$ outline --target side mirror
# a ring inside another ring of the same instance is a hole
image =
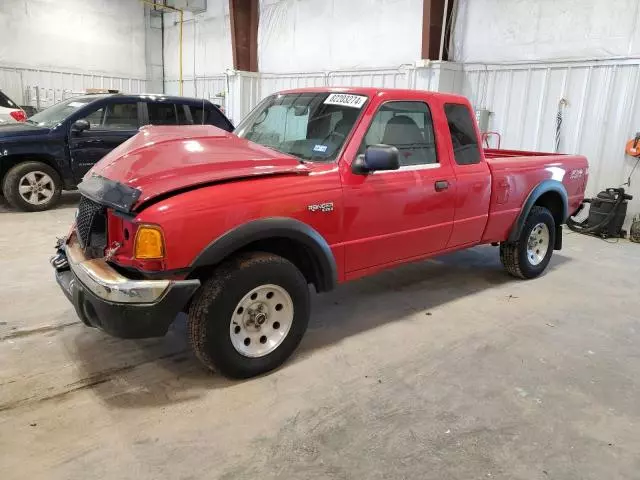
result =
[[[90,123],[85,119],[79,119],[74,122],[71,127],[71,130],[79,133],[85,130],[89,130],[90,128]]]
[[[396,147],[389,145],[379,144],[377,145],[371,145],[366,149],[365,153],[357,156],[352,165],[352,169],[353,173],[363,175],[376,171],[392,170],[396,170],[400,168],[399,159],[399,153]]]

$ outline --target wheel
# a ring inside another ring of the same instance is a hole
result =
[[[58,201],[61,195],[62,183],[59,175],[52,167],[44,163],[35,161],[28,161],[14,166],[6,174],[3,184],[3,192],[6,199],[11,206],[22,211],[42,211],[52,208]]]
[[[550,211],[544,207],[534,206],[528,216],[519,239],[513,243],[500,243],[500,258],[507,271],[513,276],[525,279],[535,278],[543,272],[549,263],[555,243],[555,221]]]
[[[307,281],[299,270],[288,260],[270,253],[252,252],[235,257],[219,267],[203,285],[189,310],[188,327],[191,344],[197,356],[205,366],[230,378],[248,378],[273,370],[285,362],[298,346],[306,330],[310,313],[309,291]]]

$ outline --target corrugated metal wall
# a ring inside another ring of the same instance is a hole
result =
[[[640,86],[640,60],[617,60],[600,62],[551,63],[520,65],[465,65],[461,93],[469,97],[475,106],[491,110],[490,129],[502,134],[502,147],[508,148],[551,151],[555,150],[556,120],[561,98],[567,102],[562,111],[562,122],[560,132],[560,152],[585,154],[590,162],[589,196],[607,187],[617,187],[625,182],[637,160],[625,155],[624,146],[640,129],[640,102],[638,90]],[[640,213],[640,170],[636,170],[630,190],[638,199],[632,202],[630,212]]]
[[[328,86],[374,86],[392,88],[411,88],[413,84],[413,69],[404,67],[397,68],[323,72],[289,73],[282,74],[266,73],[236,72],[229,76],[229,88],[227,103],[227,112],[235,123],[245,115],[264,97],[278,91],[297,88]]]
[[[199,98],[203,98],[211,100],[218,99],[224,96],[226,91],[226,78],[224,74],[219,75],[195,77],[195,82],[193,77],[186,77],[183,81],[183,96]],[[165,93],[169,95],[179,95],[180,90],[178,79],[165,80]]]
[[[146,89],[146,80],[142,79],[112,76],[97,74],[39,69],[30,69],[4,66],[0,66],[0,89],[16,102],[21,105],[29,105],[41,108],[45,108],[73,95],[84,92],[88,88],[95,88],[116,89],[125,93],[144,93]]]

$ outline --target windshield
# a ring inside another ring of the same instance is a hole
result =
[[[79,97],[63,101],[48,108],[34,115],[27,120],[27,122],[41,126],[52,127],[60,123],[79,109],[96,100],[96,97],[86,98],[88,97]]]
[[[19,108],[16,104],[1,91],[0,92],[0,107],[15,109]]]
[[[367,100],[366,96],[349,94],[322,92],[306,92],[304,93],[278,94],[266,98],[240,123],[234,133],[243,138],[294,156],[305,160],[322,161],[334,160],[354,125]]]

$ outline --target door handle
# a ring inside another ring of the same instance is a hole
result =
[[[450,183],[446,180],[438,180],[440,181],[436,181],[434,185],[435,189],[436,192],[440,192],[448,189]]]

